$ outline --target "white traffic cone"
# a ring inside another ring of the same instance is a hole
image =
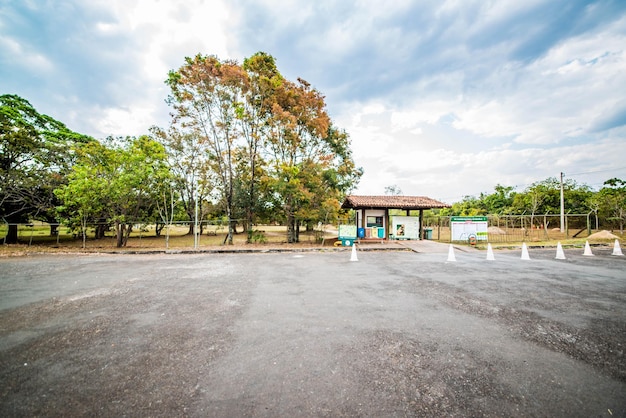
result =
[[[495,259],[492,247],[490,243],[488,243],[487,252],[487,256],[486,260],[491,261],[495,260]]]
[[[583,255],[586,256],[594,256],[594,254],[592,252],[589,244],[586,240],[585,247]]]
[[[562,259],[562,260],[566,259],[562,246],[560,242],[558,242],[557,244],[556,257],[554,258],[558,259]]]
[[[524,260],[530,260],[530,259],[527,246],[525,242],[524,242],[522,246],[522,250],[521,259]]]
[[[612,254],[613,255],[619,256],[623,256],[624,255],[622,252],[618,239],[615,239],[614,248]]]
[[[352,247],[352,251],[350,261],[358,261],[358,259],[356,251],[356,247],[354,243],[353,243]]]
[[[447,261],[452,262],[456,262],[455,254],[454,253],[454,249],[452,244],[450,244],[449,248],[448,257]]]

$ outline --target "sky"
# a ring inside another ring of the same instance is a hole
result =
[[[626,3],[622,0],[583,1],[579,0],[397,0],[390,2],[365,0],[0,0],[0,94],[16,94],[28,100],[37,110],[65,123],[70,129],[97,138],[146,135],[151,126],[169,126],[167,72],[182,67],[185,58],[200,53],[240,61],[261,50],[275,57],[279,71],[289,80],[304,79],[325,96],[328,111],[335,125],[350,134],[354,161],[365,173],[352,194],[381,195],[392,185],[406,195],[426,196],[450,203],[482,193],[492,193],[498,184],[522,191],[535,182],[558,176],[598,189],[607,178],[626,178]]]

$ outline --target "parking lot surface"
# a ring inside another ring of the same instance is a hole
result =
[[[83,255],[32,256],[0,259],[0,416],[521,416],[626,416],[626,257],[612,256],[609,248],[595,248],[593,257],[582,256],[582,249],[565,250],[567,260],[555,260],[554,249],[530,250],[530,260],[522,260],[518,251],[496,252],[494,261],[486,261],[484,252],[456,249],[456,262],[447,262],[447,245],[436,251],[421,253],[405,251],[358,251],[358,261],[351,261],[351,251],[237,254]]]

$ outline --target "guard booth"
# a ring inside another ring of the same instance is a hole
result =
[[[357,239],[367,241],[377,241],[393,239],[424,239],[423,220],[423,211],[427,209],[440,208],[447,208],[451,205],[423,196],[365,196],[349,195],[342,204],[342,209],[353,209],[356,214],[356,229]],[[405,211],[406,216],[389,216],[389,209],[400,209]],[[411,210],[419,210],[419,217],[409,216]]]

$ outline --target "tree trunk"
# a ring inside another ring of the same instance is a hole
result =
[[[95,230],[95,239],[102,239],[105,237],[105,233],[107,229],[107,224],[103,223],[100,223],[96,225]]]
[[[287,239],[288,243],[297,243],[298,241],[298,224],[296,220],[294,215],[290,213],[289,215],[288,213],[287,224]]]
[[[118,248],[125,247],[127,243],[129,237],[132,230],[132,225],[124,224],[126,223],[121,223],[116,221],[115,227],[116,231],[116,245]]]
[[[295,222],[295,242],[298,243],[299,241],[300,223],[299,219],[298,221],[297,219]]]
[[[18,225],[16,224],[9,224],[8,226],[8,230],[7,235],[5,239],[5,243],[8,244],[17,244],[18,242]]]
[[[120,248],[122,247],[123,239],[123,235],[124,225],[116,221],[115,225],[116,237],[116,245],[119,249]]]

